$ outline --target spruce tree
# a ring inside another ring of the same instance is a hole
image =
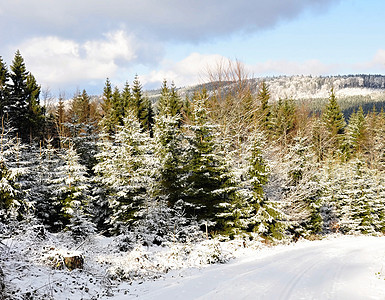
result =
[[[80,156],[81,164],[87,166],[89,172],[92,173],[92,169],[96,162],[95,156],[97,147],[96,145],[98,137],[97,126],[97,121],[91,113],[91,98],[84,89],[82,93],[78,92],[72,100],[68,114],[68,118],[69,122],[66,122],[66,130],[70,134],[68,134],[74,147]],[[67,142],[64,138],[63,143]]]
[[[136,75],[133,82],[132,91],[132,96],[133,110],[135,114],[139,120],[141,127],[149,133],[152,138],[153,135],[154,115],[151,102],[148,97],[143,96],[142,86],[139,80],[138,74]]]
[[[168,203],[169,207],[174,207],[175,203],[182,198],[184,187],[183,181],[185,172],[184,168],[183,153],[183,137],[182,132],[179,126],[180,116],[159,115],[157,119],[156,126],[155,135],[156,153],[159,160],[160,167],[159,171],[160,175],[158,182],[158,189],[157,193],[161,195]]]
[[[127,117],[129,113],[130,110],[131,112],[134,108],[132,95],[130,86],[128,82],[126,82],[123,89],[121,94],[122,100],[122,104],[124,108],[124,117]]]
[[[107,78],[105,84],[103,91],[103,101],[101,104],[102,111],[102,115],[101,126],[105,129],[103,130],[111,134],[114,130],[113,114],[112,105],[112,89],[111,84],[109,78]]]
[[[123,121],[125,108],[123,105],[122,97],[118,87],[115,87],[112,96],[112,117],[113,123],[115,127],[118,125],[123,125]]]
[[[344,129],[346,124],[341,110],[334,93],[334,89],[332,89],[329,97],[329,101],[324,110],[322,117],[323,122],[328,134],[329,142],[329,148],[332,154],[341,149],[344,137]]]
[[[20,177],[23,175],[25,170],[21,168],[19,162],[21,153],[20,150],[20,140],[13,137],[12,131],[3,126],[0,135],[0,209],[0,222],[5,223],[9,222],[12,219],[16,219],[19,215],[19,209],[21,212],[22,197],[22,193],[19,182]]]
[[[270,98],[270,92],[268,88],[268,86],[265,81],[263,81],[260,86],[257,95],[257,100],[259,101],[260,105],[258,112],[258,118],[259,127],[260,125],[263,130],[269,130],[270,126],[270,120],[271,114],[269,102]]]
[[[4,111],[7,103],[8,97],[8,92],[7,85],[9,78],[8,70],[6,65],[3,61],[1,55],[0,58],[0,118],[4,118]]]
[[[59,157],[58,152],[53,146],[53,140],[50,139],[45,142],[46,147],[43,147],[41,142],[39,148],[31,147],[30,150],[30,168],[28,192],[28,197],[32,203],[33,201],[36,216],[46,226],[52,231],[57,231],[62,229],[62,224],[59,225],[57,221],[61,219],[62,213],[62,206],[56,197],[56,191],[61,188],[61,183],[55,182],[61,175],[60,169],[64,164],[63,160]]]
[[[151,101],[148,97],[145,97],[142,103],[143,107],[144,108],[139,111],[141,111],[141,115],[140,120],[143,128],[149,133],[150,137],[153,137],[153,129],[155,121],[154,120],[154,114]]]
[[[158,115],[163,115],[167,114],[169,109],[170,109],[169,104],[170,92],[169,88],[167,84],[167,80],[165,79],[162,84],[161,91],[161,95],[158,101],[157,102],[157,107]]]
[[[32,140],[33,136],[37,136],[41,138],[43,134],[44,122],[44,109],[40,105],[39,97],[41,88],[37,83],[35,77],[29,72],[26,79],[26,97],[28,108],[28,117],[27,121],[28,123],[30,140]]]
[[[69,118],[70,123],[74,124],[74,125],[89,124],[91,120],[90,115],[90,98],[85,89],[81,92],[83,93],[77,92],[71,102],[70,108],[69,111]]]
[[[242,231],[251,234],[255,237],[262,237],[268,239],[280,239],[283,234],[283,229],[282,214],[275,203],[269,200],[264,193],[264,187],[267,183],[269,179],[269,168],[263,156],[264,138],[261,133],[254,133],[250,139],[247,151],[247,159],[245,163],[245,167],[242,173],[242,181],[238,183],[238,188],[237,192],[238,196],[230,209],[234,217],[234,221],[233,227],[238,228]]]
[[[282,146],[286,146],[290,139],[290,133],[295,129],[296,115],[295,105],[293,99],[279,99],[279,101],[273,106],[271,115],[271,119],[270,123],[272,135]]]
[[[324,220],[323,213],[324,207],[321,199],[323,186],[321,180],[317,164],[314,161],[314,155],[309,144],[307,137],[298,137],[294,139],[295,143],[291,146],[285,160],[287,176],[286,188],[288,192],[286,196],[288,201],[287,208],[289,219],[289,231],[296,236],[308,236],[311,234],[319,234],[323,232]]]
[[[11,126],[17,130],[20,136],[24,140],[26,140],[29,134],[29,129],[27,125],[28,115],[27,90],[27,79],[28,73],[25,66],[24,60],[19,51],[17,50],[10,69],[11,69],[10,76],[11,82],[8,84],[9,94],[8,100],[5,106],[4,111],[7,115]]]
[[[113,142],[105,138],[101,144],[101,152],[97,155],[98,163],[95,167],[99,182],[105,185],[107,189],[107,194],[112,214],[109,221],[112,227],[114,232],[122,232],[126,228],[132,226],[134,222],[138,219],[138,214],[140,210],[145,208],[149,199],[147,195],[147,191],[151,184],[151,177],[152,167],[148,167],[151,161],[151,145],[147,133],[143,132],[139,122],[133,112],[124,119],[124,125],[119,127],[116,133],[113,137]]]
[[[55,226],[63,229],[67,226],[71,224],[73,218],[77,219],[80,212],[84,211],[88,201],[88,191],[89,187],[88,185],[87,170],[86,166],[80,164],[80,157],[77,153],[71,140],[67,148],[65,149],[62,155],[63,165],[57,168],[58,173],[52,181],[54,183],[58,185],[55,191],[54,199],[55,199],[54,204],[60,207],[59,219],[56,222]]]
[[[333,206],[335,215],[339,226],[339,231],[345,234],[364,233],[374,233],[375,229],[373,217],[373,208],[374,206],[372,194],[374,185],[373,179],[368,173],[363,161],[359,159],[355,159],[342,165],[335,164],[330,167],[329,183],[325,194],[328,196],[327,201]]]
[[[63,99],[62,96],[59,96],[59,100],[55,114],[55,121],[57,129],[59,136],[63,137],[67,135],[65,131],[66,131],[65,123],[66,121],[66,112]]]
[[[188,139],[189,143],[188,156],[188,163],[185,165],[187,173],[186,178],[186,187],[184,199],[186,206],[186,213],[188,217],[196,216],[203,226],[202,229],[206,226],[211,230],[216,230],[223,231],[225,226],[222,219],[222,215],[231,201],[231,195],[233,191],[232,179],[223,156],[219,151],[220,149],[216,139],[217,137],[216,131],[217,127],[209,122],[205,105],[207,97],[203,94],[197,94],[194,100],[193,118],[192,124],[187,126],[189,133]]]
[[[182,102],[178,93],[175,86],[174,82],[171,83],[170,92],[170,97],[169,102],[170,112],[172,116],[181,115],[182,109]]]
[[[349,148],[353,155],[357,154],[359,155],[363,153],[366,149],[368,140],[367,139],[368,130],[362,106],[360,106],[357,112],[354,112],[351,116],[348,124],[346,128],[347,137],[347,141]]]
[[[131,108],[134,113],[134,114],[140,121],[140,116],[142,115],[141,110],[142,108],[143,110],[143,103],[142,105],[143,99],[143,95],[142,86],[139,80],[139,78],[137,74],[134,79],[133,84],[131,89],[132,95],[132,101],[133,107]]]

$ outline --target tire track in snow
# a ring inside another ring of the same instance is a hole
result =
[[[292,278],[284,288],[280,295],[279,299],[290,299],[298,284],[310,270],[314,269],[315,266],[319,264],[319,262],[315,262],[308,266],[302,271]]]

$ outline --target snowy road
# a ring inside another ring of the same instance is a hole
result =
[[[183,272],[185,276],[144,283],[140,285],[131,286],[129,295],[119,299],[184,299],[216,299],[220,300],[229,299],[360,299],[385,299],[385,238],[367,237],[342,237],[333,239],[321,241],[299,243],[295,245],[278,247],[272,250],[264,250],[246,258],[240,259],[224,265],[216,265],[200,270],[189,270]]]

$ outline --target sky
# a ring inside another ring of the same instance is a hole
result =
[[[254,77],[285,75],[385,74],[385,1],[381,0],[171,0],[26,0],[0,0],[0,55],[7,66],[11,66],[15,51],[19,50],[24,59],[27,68],[36,78],[42,89],[55,95],[61,93],[70,98],[76,90],[85,90],[92,95],[102,94],[106,78],[121,89],[127,80],[131,84],[136,74],[146,90],[160,88],[162,81],[174,82],[178,88],[208,81],[207,69],[214,69],[221,60],[241,61],[249,74]]]

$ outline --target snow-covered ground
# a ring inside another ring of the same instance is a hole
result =
[[[134,299],[185,299],[278,299],[385,299],[385,237],[346,236],[319,241],[307,242],[301,242],[296,244],[260,250],[224,265],[214,265],[203,269],[187,270],[180,271],[178,276],[169,276],[165,279],[137,284],[126,287],[129,291],[127,295],[114,297],[113,300]]]
[[[9,239],[4,239],[0,244],[0,263],[5,275],[7,299],[21,299],[88,300],[105,299],[115,300],[138,299],[184,299],[350,299],[385,299],[385,237],[357,236],[334,236],[318,241],[306,241],[271,247],[258,242],[230,241],[232,242],[204,241],[198,244],[172,244],[167,247],[149,247],[137,246],[129,251],[120,251],[117,246],[119,241],[101,236],[97,236],[79,245],[71,245],[65,236],[49,234],[41,240],[31,232]],[[57,268],[60,255],[67,253],[81,253],[84,257],[84,269],[70,271],[65,268]],[[228,262],[222,264],[213,262]]]

